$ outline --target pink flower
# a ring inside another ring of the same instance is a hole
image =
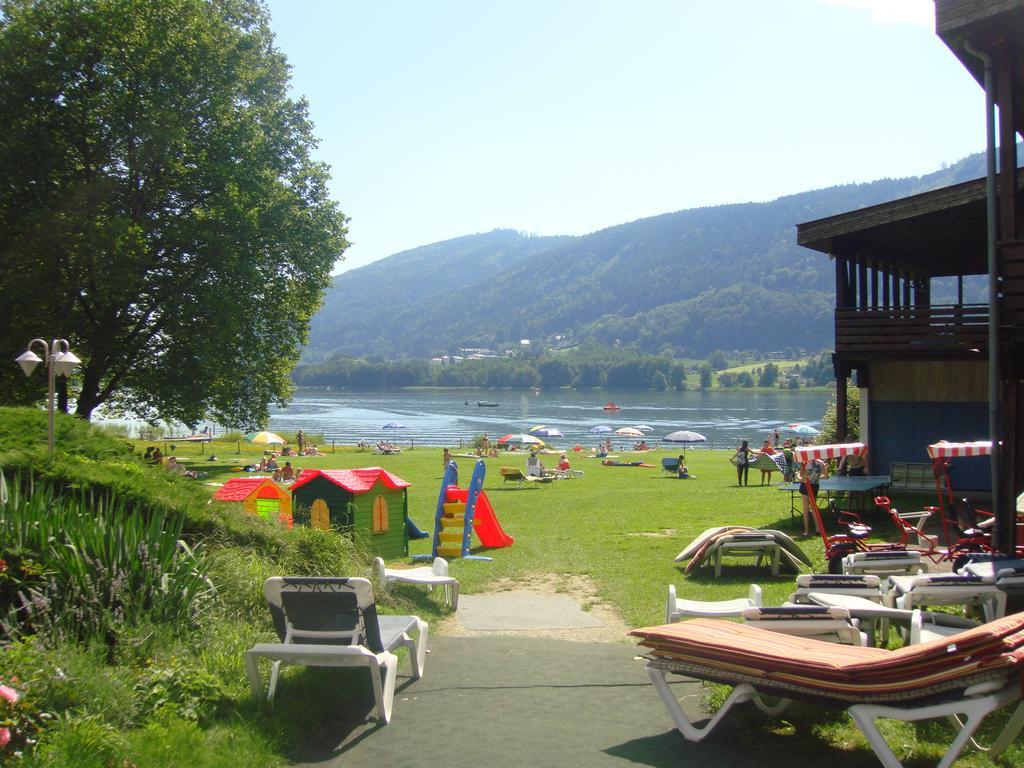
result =
[[[10,687],[5,685],[0,685],[0,696],[12,704],[17,702],[19,699],[19,695],[17,691]]]
[[[11,738],[10,730],[6,727],[2,727],[0,730],[0,747],[4,747],[10,742]]]

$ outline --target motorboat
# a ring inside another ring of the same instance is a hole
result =
[[[616,404],[612,401],[608,401],[603,407],[603,411],[618,411],[622,408]]]
[[[499,403],[491,401],[478,401],[478,407],[498,407]]]

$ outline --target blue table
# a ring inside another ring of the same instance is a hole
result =
[[[835,476],[822,480],[819,484],[819,493],[824,493],[827,500],[831,499],[836,495],[843,493],[867,493],[884,490],[891,483],[891,476]],[[784,491],[791,491],[791,505],[790,510],[791,518],[798,513],[802,516],[802,508],[798,509],[795,505],[795,496],[802,484],[797,482],[775,484],[778,489]]]

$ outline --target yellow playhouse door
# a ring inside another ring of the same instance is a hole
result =
[[[311,506],[310,517],[310,523],[312,527],[325,531],[330,530],[330,519],[329,508],[325,500],[321,499],[316,499]]]
[[[388,532],[389,526],[389,511],[387,501],[382,495],[375,498],[372,509],[372,532],[376,534]]]

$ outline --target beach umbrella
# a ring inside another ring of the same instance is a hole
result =
[[[559,429],[552,427],[537,427],[530,430],[530,434],[539,437],[564,437],[564,434]]]
[[[638,425],[634,425],[634,429],[636,429],[642,432],[650,432],[654,431],[654,428],[648,425],[644,424],[640,424]]]
[[[498,439],[497,443],[501,445],[544,445],[542,440],[529,434],[517,433],[513,433],[504,436]]]
[[[687,444],[688,443],[706,442],[706,437],[699,433],[687,430],[679,430],[671,433],[663,438],[663,442]]]
[[[613,431],[610,426],[603,425],[599,425],[591,428],[589,431],[592,434],[598,434],[609,433]]]
[[[258,444],[275,444],[286,445],[287,441],[275,433],[267,431],[251,432],[244,437],[246,441]]]
[[[819,435],[820,431],[810,425],[799,423],[788,425],[788,430],[801,437],[811,437]]]
[[[390,422],[382,426],[383,429],[404,429],[406,426],[397,422]]]
[[[640,430],[632,427],[626,427],[615,430],[615,434],[626,437],[630,437],[639,438],[644,436]]]

